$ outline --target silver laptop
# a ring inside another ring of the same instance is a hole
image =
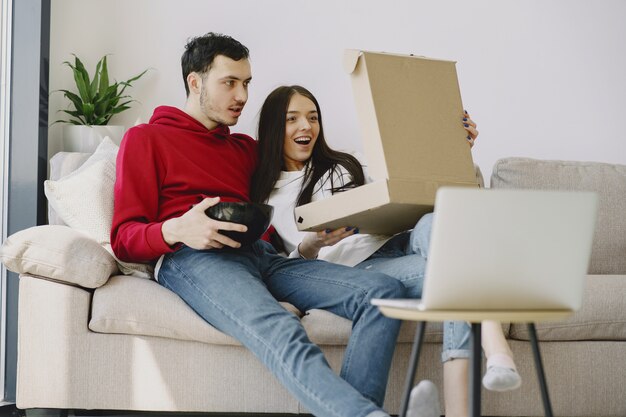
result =
[[[584,281],[588,268],[596,216],[597,196],[590,192],[449,188],[443,187],[437,193],[431,240],[421,300],[373,300],[372,304],[431,310],[577,310],[581,307]]]

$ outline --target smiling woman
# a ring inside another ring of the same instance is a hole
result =
[[[298,171],[303,169],[306,162],[309,160],[319,133],[320,128],[317,109],[312,100],[300,94],[295,94],[290,101],[287,113],[284,144],[284,164],[287,171]]]
[[[365,179],[360,162],[353,156],[344,152],[337,151],[328,146],[325,138],[320,107],[314,95],[304,87],[295,85],[278,87],[270,93],[261,107],[258,129],[259,155],[263,163],[259,166],[251,188],[251,198],[255,201],[263,201],[268,198],[283,171],[290,172],[302,171],[304,187],[298,198],[298,206],[311,201],[315,185],[330,170],[334,172],[339,165],[345,170],[348,181],[330,185],[332,189],[364,185]],[[272,140],[272,138],[284,138],[284,140]],[[339,178],[344,177],[338,171]],[[305,165],[306,160],[312,162]],[[335,176],[331,176],[331,184]]]

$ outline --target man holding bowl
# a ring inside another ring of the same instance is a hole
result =
[[[205,214],[206,210],[222,201],[249,202],[249,187],[257,162],[256,142],[246,135],[231,133],[228,126],[235,125],[247,101],[251,72],[247,48],[231,37],[210,33],[189,41],[181,59],[187,97],[184,109],[164,106],[156,108],[149,123],[131,128],[124,137],[117,159],[114,214],[111,239],[116,256],[125,261],[157,263],[156,276],[161,285],[175,292],[208,323],[237,339],[257,357],[301,403],[317,416],[368,417],[389,416],[381,409],[400,322],[385,317],[368,301],[373,298],[402,298],[406,293],[401,283],[384,275],[314,260],[290,259],[279,256],[270,244],[260,239],[246,246],[220,232],[246,232],[246,225],[212,219]],[[279,305],[278,301],[288,301],[301,311],[324,309],[353,321],[352,333],[339,377],[332,371],[319,348],[309,340],[298,318]],[[419,402],[437,401],[429,390]]]

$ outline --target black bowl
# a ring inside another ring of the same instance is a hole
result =
[[[271,221],[273,212],[273,206],[259,203],[233,202],[221,202],[205,210],[206,215],[211,218],[216,220],[241,224],[245,225],[249,228],[246,232],[242,232],[219,230],[220,233],[244,245],[251,244],[260,238],[267,229]]]

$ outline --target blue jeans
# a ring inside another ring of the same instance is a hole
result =
[[[378,271],[395,278],[402,282],[407,289],[407,297],[412,298],[421,298],[425,270],[429,247],[432,224],[432,212],[423,216],[412,231],[398,234],[388,241],[376,252],[355,267],[371,271]],[[455,321],[453,322],[444,322],[443,328],[444,332],[442,356],[443,362],[456,358],[468,358],[470,353],[469,346],[471,328],[465,321]]]
[[[185,247],[165,257],[159,272],[159,283],[176,293],[206,321],[223,332],[237,339],[256,356],[305,407],[315,415],[344,417],[367,416],[373,413],[383,415],[381,410],[400,321],[386,318],[369,302],[371,298],[399,298],[407,296],[402,284],[380,273],[363,271],[324,262],[285,258],[277,254],[271,245],[260,240],[248,247],[200,251]],[[344,356],[340,377],[331,370],[320,348],[311,342],[297,317],[280,306],[277,300],[290,302],[301,311],[324,309],[353,321],[351,336]]]

